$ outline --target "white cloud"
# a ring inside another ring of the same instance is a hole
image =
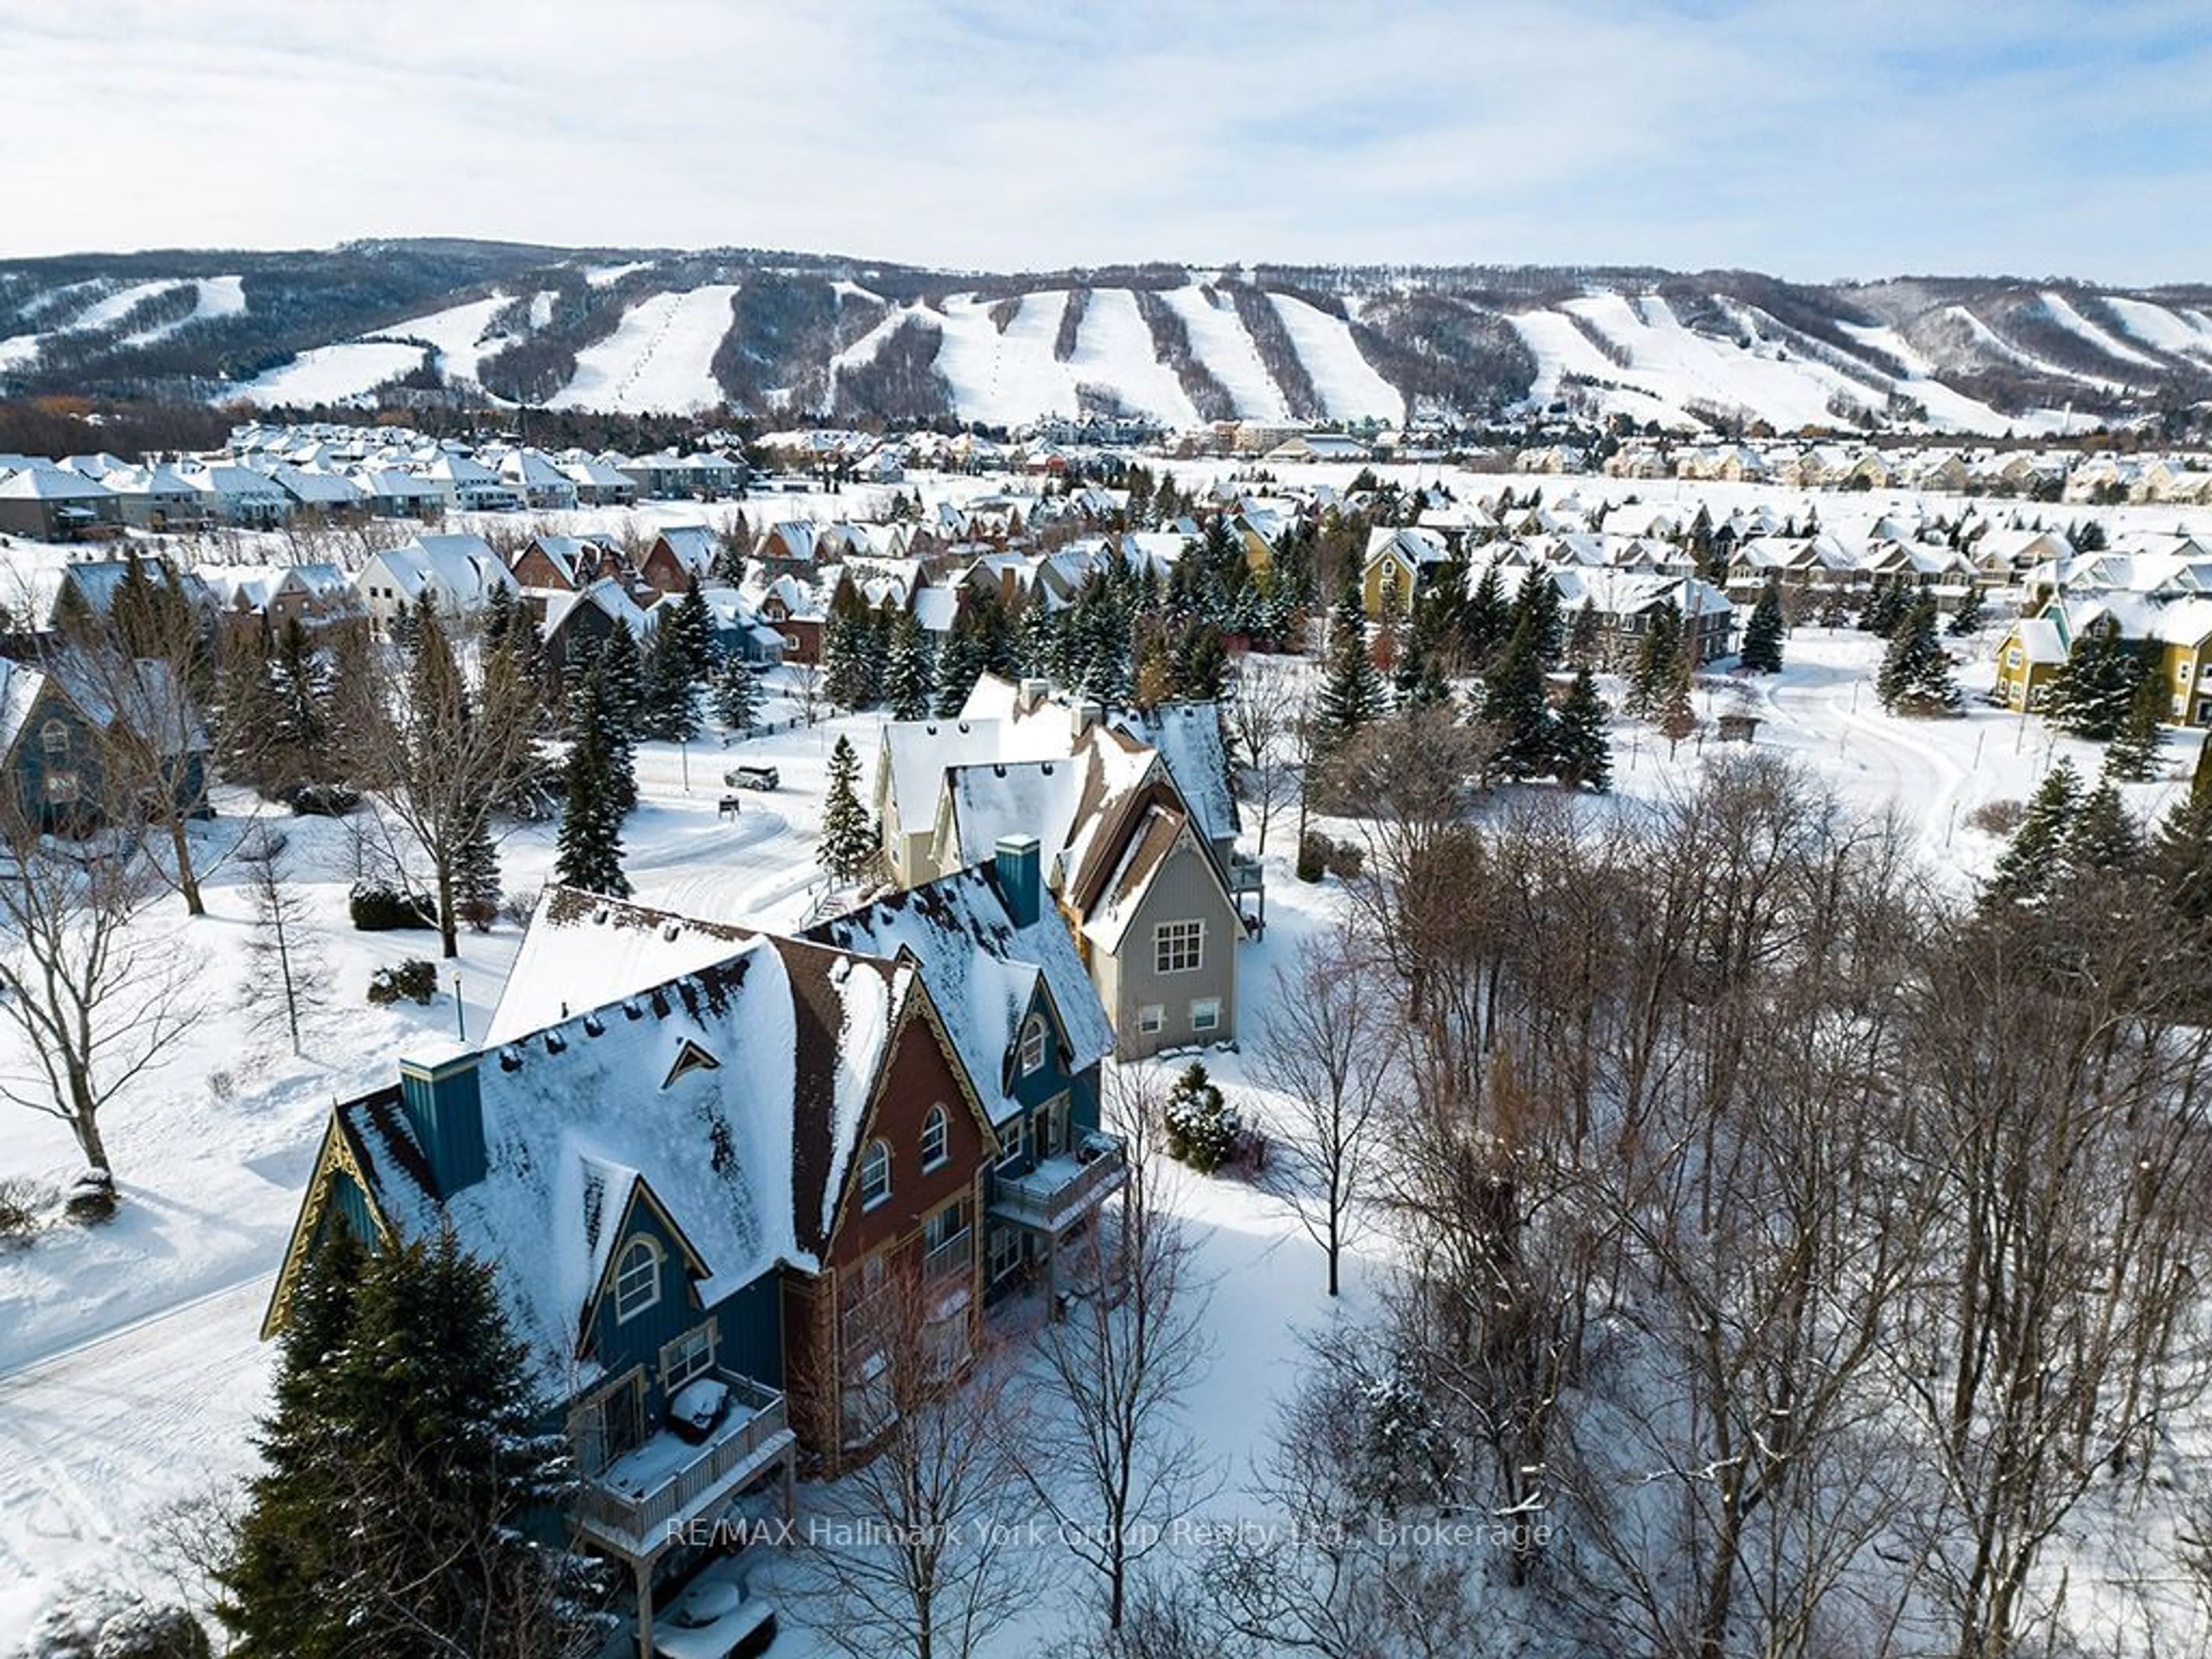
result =
[[[1143,3],[1103,8],[888,0],[801,8],[751,3],[382,0],[373,5],[0,0],[0,143],[11,205],[0,252],[162,246],[316,246],[360,235],[457,234],[575,245],[774,246],[1000,269],[1132,259],[1613,263],[1752,266],[1804,277],[1912,270],[2064,272],[2125,281],[2200,279],[2212,43],[2198,6],[2017,1],[2002,9],[1899,1],[1580,4]]]

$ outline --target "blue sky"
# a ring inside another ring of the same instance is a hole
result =
[[[354,237],[447,234],[586,245],[775,246],[998,270],[1134,260],[1743,265],[1804,280],[1911,273],[2067,275],[2123,284],[2212,280],[2212,8],[2201,0],[1822,1],[1626,0],[1380,4],[1137,0],[1114,5],[839,0],[809,6],[726,0],[0,0],[0,175],[9,185],[0,253],[199,246],[320,246]]]

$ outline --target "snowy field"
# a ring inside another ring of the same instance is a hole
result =
[[[627,313],[612,335],[578,353],[576,371],[568,386],[551,400],[552,405],[629,412],[653,410],[685,411],[720,404],[725,397],[711,374],[712,358],[731,325],[733,285],[711,285],[682,293],[655,295]]]
[[[344,918],[356,852],[343,824],[276,817],[313,908],[331,1000],[296,1058],[280,1031],[252,1029],[245,1004],[269,1001],[247,946],[250,904],[229,863],[247,803],[226,795],[222,819],[193,831],[210,878],[207,918],[190,922],[173,899],[152,920],[199,964],[205,1016],[186,1047],[106,1120],[126,1204],[107,1228],[52,1227],[27,1248],[0,1248],[0,1650],[73,1578],[145,1575],[144,1529],[165,1506],[247,1474],[272,1357],[257,1335],[273,1276],[331,1102],[388,1079],[409,1048],[483,1029],[519,940],[511,922],[462,939],[457,1008],[451,964],[432,1006],[372,1009],[362,992],[374,966],[435,951],[434,934],[356,934]],[[1990,683],[1996,626],[1966,647],[1958,678],[1971,699],[1961,719],[1918,723],[1884,716],[1871,694],[1878,645],[1857,632],[1801,629],[1790,638],[1786,672],[1770,679],[1700,681],[1699,714],[1757,714],[1759,748],[1790,756],[1867,812],[1896,812],[1930,866],[1957,884],[1987,868],[1999,843],[1970,823],[1977,806],[2023,798],[2058,757],[2094,775],[2096,750],[1972,699]],[[781,732],[723,750],[711,735],[684,750],[649,744],[640,750],[641,807],[624,827],[628,868],[643,902],[781,929],[802,925],[819,896],[813,854],[830,743],[848,732],[872,764],[879,717],[866,714]],[[1279,1204],[1234,1180],[1191,1178],[1175,1187],[1212,1291],[1212,1362],[1190,1388],[1191,1419],[1232,1479],[1213,1509],[1231,1515],[1311,1327],[1367,1307],[1376,1262],[1355,1248],[1341,1304],[1324,1302],[1320,1255]],[[1759,501],[1801,514],[1810,500],[1827,523],[1920,504],[1956,512],[1957,499],[1797,494],[1747,485],[1453,477],[1468,494],[1541,485],[1547,499],[1707,501],[1716,514]],[[1295,882],[1280,823],[1267,848],[1269,929],[1241,961],[1248,1030],[1256,1030],[1279,967],[1337,912],[1339,890]],[[1686,742],[1673,757],[1649,726],[1623,720],[1614,729],[1617,799],[1632,804],[1686,785],[1718,747]],[[65,1181],[78,1162],[58,1122],[0,1105],[0,1173]],[[719,771],[739,753],[781,769],[781,790],[747,800],[734,823],[718,819]],[[506,890],[526,896],[545,879],[553,859],[550,826],[526,826],[502,846]],[[2172,740],[2160,779],[2127,789],[2139,815],[2156,814],[2182,790],[2197,738]],[[778,514],[858,517],[892,492],[860,489],[778,501]],[[2143,507],[2098,511],[2109,526],[2212,530],[2205,511]],[[642,511],[646,523],[713,520],[732,508],[668,502]],[[1992,517],[2063,524],[2083,509],[1984,503]],[[1242,1092],[1244,1058],[1224,1054],[1207,1061],[1223,1084]],[[998,1651],[1024,1655],[1052,1630],[1011,1630]],[[622,514],[557,515],[571,529],[612,529]],[[1283,469],[1341,486],[1356,467]],[[942,494],[982,492],[1004,480],[942,481]],[[0,1066],[19,1073],[27,1056],[0,1052]],[[1219,468],[1176,467],[1193,484]],[[796,1631],[776,1650],[811,1651]]]

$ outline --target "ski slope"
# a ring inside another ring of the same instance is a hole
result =
[[[240,276],[228,276],[194,280],[198,295],[194,311],[174,321],[159,324],[125,337],[120,344],[133,348],[153,344],[194,324],[244,314],[248,307]]]
[[[184,285],[173,278],[134,283],[102,298],[72,320],[63,331],[73,333],[91,331],[111,327],[118,323],[138,304]]]
[[[439,363],[449,379],[475,380],[480,361],[504,340],[487,342],[483,337],[494,318],[512,301],[510,295],[498,294],[397,324],[377,337],[411,337],[428,341],[435,350]]]
[[[2192,309],[2176,311],[2155,303],[2108,295],[2104,300],[2129,334],[2157,349],[2175,354],[2212,356],[2212,320],[2202,312]]]
[[[657,295],[629,310],[612,335],[578,354],[577,368],[568,385],[551,400],[551,405],[623,412],[685,412],[720,404],[726,397],[711,374],[711,360],[732,324],[731,304],[736,285],[713,284],[686,291]]]
[[[417,368],[424,359],[422,347],[386,341],[357,341],[309,349],[289,363],[270,369],[251,381],[231,386],[218,399],[240,398],[264,404],[331,403],[364,394],[378,385]]]
[[[1285,328],[1329,418],[1346,421],[1372,417],[1395,424],[1406,417],[1403,397],[1361,356],[1346,321],[1294,296],[1272,293],[1268,297]]]
[[[2040,297],[2047,314],[2061,327],[2098,349],[2103,354],[2131,365],[2155,369],[2161,367],[2158,361],[2131,346],[2084,316],[2061,295],[2045,291]]]
[[[1217,305],[1210,302],[1198,285],[1164,291],[1161,297],[1185,324],[1194,354],[1227,390],[1240,418],[1280,424],[1289,419],[1289,408],[1284,394],[1267,372],[1232,302],[1224,299]]]
[[[995,302],[981,301],[971,295],[949,297],[941,318],[941,342],[934,366],[951,388],[954,407],[961,418],[988,424],[1014,425],[1046,415],[1075,416],[1079,404],[1071,366],[1057,362],[1052,353],[1066,301],[1065,290],[1024,295],[1003,336],[989,316]]]
[[[1077,382],[1109,386],[1125,409],[1151,416],[1176,429],[1188,429],[1200,424],[1197,410],[1173,371],[1158,361],[1149,330],[1132,292],[1124,289],[1094,289],[1089,295],[1070,368]]]

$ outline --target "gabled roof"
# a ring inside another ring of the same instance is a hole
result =
[[[1110,1054],[1114,1042],[1103,1008],[1061,915],[1047,900],[1036,923],[1016,927],[990,874],[972,866],[881,900],[816,926],[805,937],[838,948],[892,961],[906,951],[919,963],[924,982],[974,1085],[994,1122],[1018,1110],[1008,1066],[1020,1028],[1041,988],[1048,1000],[1066,1043],[1066,1070],[1079,1073]]]

